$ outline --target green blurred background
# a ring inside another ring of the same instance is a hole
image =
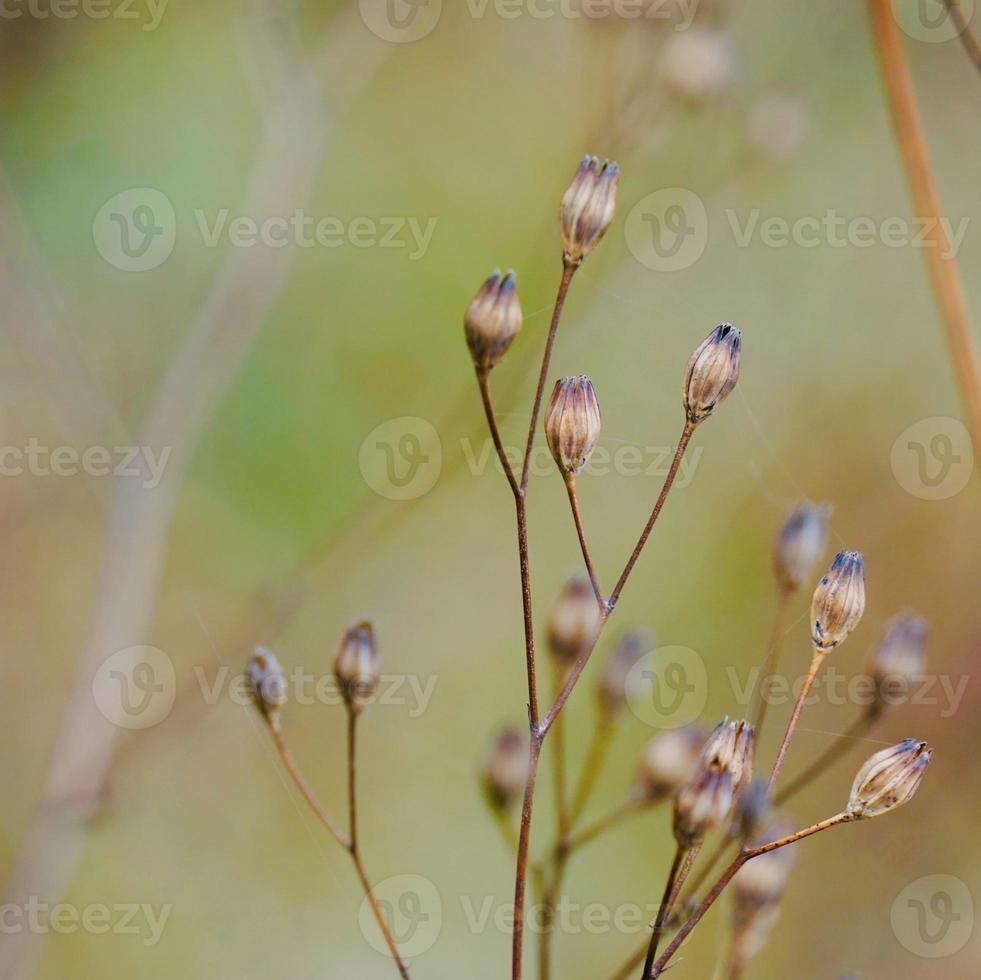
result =
[[[701,654],[709,671],[704,721],[741,711],[725,668],[744,676],[761,658],[773,605],[770,542],[784,516],[801,497],[834,502],[832,546],[860,549],[867,556],[869,607],[863,624],[834,662],[856,671],[887,619],[909,605],[931,620],[930,670],[955,680],[973,673],[981,631],[975,593],[981,532],[976,474],[943,499],[922,499],[913,470],[893,467],[894,442],[915,422],[963,414],[918,247],[738,244],[725,214],[889,218],[911,219],[862,3],[701,4],[688,31],[679,7],[663,4],[666,19],[506,16],[448,0],[432,32],[408,44],[373,34],[381,4],[287,3],[284,9],[202,0],[139,19],[25,16],[0,20],[2,165],[20,216],[0,229],[21,266],[4,261],[3,445],[78,445],[63,425],[65,394],[43,381],[51,350],[14,300],[28,274],[53,313],[55,335],[136,432],[216,279],[242,248],[205,245],[195,212],[267,218],[248,198],[255,162],[265,151],[279,215],[436,221],[430,245],[414,260],[408,247],[254,247],[251,262],[279,264],[258,338],[207,425],[176,498],[152,629],[127,641],[161,648],[176,666],[178,702],[160,725],[123,734],[66,898],[74,907],[133,902],[172,906],[159,944],[129,935],[50,935],[33,975],[39,978],[208,977],[389,978],[392,966],[368,945],[357,923],[361,898],[352,869],[288,786],[258,719],[227,694],[207,705],[201,685],[240,669],[255,643],[271,643],[286,666],[326,675],[342,628],[362,615],[376,620],[385,672],[436,682],[426,711],[405,703],[374,706],[362,724],[362,840],[373,877],[423,876],[441,897],[439,938],[412,962],[418,978],[500,978],[508,972],[510,937],[498,928],[472,929],[465,909],[511,902],[514,863],[485,811],[475,779],[489,736],[524,715],[524,674],[511,499],[499,472],[467,463],[486,448],[483,420],[461,331],[462,310],[495,265],[517,269],[526,327],[493,380],[506,441],[519,444],[560,265],[555,222],[558,201],[584,151],[619,159],[623,172],[615,227],[574,281],[552,374],[589,373],[603,405],[603,448],[673,446],[682,422],[678,388],[687,356],[715,323],[730,319],[744,330],[743,378],[731,401],[697,432],[694,479],[676,490],[610,627],[641,626]],[[955,712],[942,702],[897,709],[875,739],[929,738],[936,757],[918,798],[901,812],[804,843],[780,925],[752,976],[837,978],[853,970],[869,980],[978,976],[981,962],[971,906],[957,905],[962,941],[949,957],[896,926],[890,910],[905,888],[927,875],[951,875],[980,901],[976,686],[971,682]],[[5,552],[0,602],[5,659],[0,704],[7,731],[0,847],[8,873],[34,817],[94,605],[113,495],[109,479],[28,475],[2,480]],[[958,256],[973,310],[981,311],[977,152],[981,131],[981,83],[956,39],[933,42],[905,36],[947,212],[970,223]],[[604,907],[656,903],[672,852],[668,813],[656,810],[625,825],[575,859],[567,884],[571,899]],[[176,213],[174,252],[152,270],[133,273],[107,260],[93,242],[93,220],[107,200],[133,187],[160,190]],[[685,269],[663,272],[636,259],[624,231],[632,208],[659,188],[692,190],[709,216],[705,252]],[[614,579],[658,491],[661,477],[615,473],[582,479],[581,498],[602,580]],[[579,558],[560,479],[551,473],[532,482],[532,556],[540,617]],[[292,704],[285,713],[295,753],[332,812],[344,812],[343,708]],[[604,929],[559,938],[558,976],[606,978],[638,940]],[[623,796],[651,728],[628,713],[592,809],[597,815]],[[376,442],[422,432],[424,492],[386,492]],[[820,704],[808,709],[787,766],[797,770],[853,719],[855,707]],[[797,800],[796,819],[819,819],[842,806],[855,769],[876,740]],[[712,977],[728,907],[709,917],[671,976]],[[592,726],[592,693],[583,688],[568,709],[572,762],[579,763]],[[280,130],[321,143],[307,194]],[[796,677],[809,655],[802,598],[786,640],[786,669]],[[535,822],[543,844],[553,819],[546,777]],[[762,750],[772,753],[787,706],[776,709]]]

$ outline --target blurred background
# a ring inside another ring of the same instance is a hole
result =
[[[517,270],[526,325],[492,380],[506,444],[520,445],[560,268],[557,205],[584,152],[618,159],[623,171],[615,226],[574,280],[551,373],[591,375],[604,412],[603,460],[580,479],[580,497],[601,580],[612,583],[647,516],[683,422],[679,388],[687,357],[715,323],[730,319],[744,330],[742,381],[726,405],[698,431],[684,471],[597,654],[628,626],[694,652],[705,671],[693,699],[704,723],[745,712],[745,683],[763,656],[775,596],[769,556],[775,530],[800,498],[834,503],[830,549],[858,548],[867,556],[869,605],[863,624],[833,659],[842,674],[857,672],[890,616],[910,606],[929,618],[932,685],[794,802],[802,824],[837,812],[864,757],[909,734],[932,742],[936,758],[917,798],[902,811],[805,842],[777,931],[750,976],[889,979],[977,976],[981,779],[972,748],[981,733],[974,671],[981,634],[976,588],[981,523],[972,453],[884,100],[863,4],[511,2],[130,3],[9,3],[0,17],[0,216],[3,568],[0,591],[5,734],[0,845],[5,878],[0,975],[14,977],[390,978],[351,866],[294,792],[236,678],[259,642],[308,679],[284,712],[293,751],[331,813],[344,815],[344,710],[324,687],[342,629],[367,615],[377,626],[386,683],[361,725],[362,848],[420,978],[508,976],[514,860],[485,809],[477,776],[490,737],[505,724],[522,724],[526,697],[512,500],[492,457],[461,327],[466,303],[495,266]],[[971,307],[981,312],[976,152],[981,138],[981,82],[938,4],[896,3]],[[673,851],[667,810],[636,816],[575,858],[566,884],[570,901],[607,909],[656,905]],[[531,548],[539,622],[580,557],[561,481],[543,455],[530,487]],[[558,976],[608,978],[644,935],[607,926],[558,937]],[[643,711],[626,712],[589,813],[598,816],[625,796],[653,722]],[[823,695],[807,709],[785,773],[800,771],[861,709]],[[695,933],[672,977],[712,977],[727,930],[727,901]],[[595,664],[567,710],[570,763],[580,766],[593,725]],[[789,615],[783,666],[795,680],[809,658],[805,594]],[[554,823],[547,749],[535,840],[544,848]],[[68,904],[61,925],[25,926],[25,901]],[[770,760],[791,704],[774,706],[761,757]]]

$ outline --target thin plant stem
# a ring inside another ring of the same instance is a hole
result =
[[[522,495],[526,492],[530,474],[530,463],[539,415],[556,335],[570,285],[578,265],[564,260],[562,276],[552,315],[532,410],[521,475],[520,490]]]
[[[855,720],[821,755],[777,794],[775,800],[775,805],[783,805],[812,782],[821,774],[849,752],[854,744],[853,740],[862,738],[874,728],[881,715],[875,712],[866,711]]]
[[[567,798],[566,780],[567,770],[566,737],[564,718],[556,719],[553,743],[554,747],[554,778],[556,815],[559,841],[565,840],[569,833],[571,821]],[[556,669],[555,678],[555,695],[557,696],[562,680],[562,673]]]
[[[646,525],[623,570],[609,598],[607,605],[610,612],[615,607],[623,588],[643,550],[663,507],[677,475],[683,456],[695,430],[695,424],[687,420],[679,441],[666,479]]]
[[[351,857],[355,870],[384,940],[390,951],[396,967],[403,980],[411,980],[407,965],[403,959],[367,875],[357,843],[356,804],[356,713],[349,711],[348,728],[348,781],[349,791],[350,839],[344,836],[329,817],[302,773],[292,754],[279,720],[270,720],[270,727],[276,747],[289,774],[314,813],[338,843]]]
[[[523,800],[517,854],[515,886],[514,919],[512,938],[512,980],[520,980],[522,972],[523,929],[528,857],[533,809],[534,795],[543,737],[538,728],[533,728],[531,741],[528,776]]]
[[[974,66],[977,70],[981,72],[981,47],[971,31],[968,19],[961,8],[961,0],[944,0],[963,46]]]
[[[653,980],[660,976],[671,959],[700,921],[715,902],[738,871],[747,861],[777,849],[797,842],[816,833],[854,820],[854,816],[847,812],[843,812],[773,842],[750,849],[743,850],[727,868],[686,923],[682,927],[654,965],[651,976]]]
[[[601,609],[605,609],[605,602],[588,545],[577,494],[576,481],[575,476],[567,476],[565,481],[571,508],[581,548],[584,561],[593,590]]]
[[[574,793],[570,811],[570,823],[574,827],[584,811],[594,791],[606,761],[615,731],[615,726],[609,712],[601,709],[578,783]]]
[[[701,846],[687,847],[679,845],[667,880],[665,890],[655,921],[642,975],[642,980],[646,980],[650,976],[660,940],[679,892],[685,881]]]
[[[806,700],[810,692],[817,674],[825,659],[826,653],[815,648],[806,678],[797,699],[779,750],[768,780],[768,791],[771,796],[791,742]]]
[[[348,735],[347,739],[348,753],[348,790],[350,847],[353,853],[358,851],[357,812],[357,760],[356,741],[358,712],[348,709]]]
[[[893,12],[890,0],[869,0],[874,34],[897,141],[911,190],[917,215],[930,229],[925,238],[924,257],[945,328],[948,347],[967,415],[976,454],[981,454],[981,362],[971,327],[969,310],[956,259],[943,219],[946,215],[937,188],[901,31]]]
[[[510,486],[515,497],[519,496],[520,492],[516,477],[504,447],[493,405],[489,382],[489,371],[478,368],[476,371],[478,383],[487,422],[498,457]]]
[[[766,654],[754,695],[754,705],[750,716],[755,731],[754,754],[760,744],[762,731],[769,706],[768,686],[779,665],[782,635],[787,607],[792,594],[788,589],[780,588],[778,594],[772,619]]]

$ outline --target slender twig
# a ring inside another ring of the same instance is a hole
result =
[[[673,485],[683,457],[695,429],[694,424],[686,420],[685,426],[677,446],[667,477],[646,525],[617,582],[608,600],[608,608],[612,611],[616,604],[624,586],[650,535]]]
[[[869,733],[882,715],[873,711],[865,711],[842,733],[838,735],[834,742],[805,769],[775,796],[775,805],[783,805],[799,792],[809,785],[822,773],[850,751],[854,744],[854,740],[860,739]]]
[[[954,251],[942,218],[946,216],[937,189],[900,27],[894,16],[890,0],[869,0],[876,42],[897,139],[911,189],[918,218],[922,219],[926,228],[924,256],[944,325],[953,366],[965,405],[976,454],[981,454],[981,363],[971,328],[969,310]]]
[[[981,47],[971,31],[969,23],[962,10],[960,4],[961,0],[943,0],[952,19],[963,46],[974,66],[977,70],[981,72]]]
[[[755,730],[754,753],[758,749],[769,705],[769,687],[771,678],[776,672],[779,665],[781,642],[784,620],[789,600],[792,594],[789,590],[780,587],[772,619],[766,654],[754,693],[753,708],[750,716]]]
[[[573,827],[584,811],[597,784],[607,758],[615,728],[610,712],[601,709],[597,719],[592,739],[574,795],[570,810],[570,821]]]
[[[817,674],[825,659],[826,653],[815,648],[806,678],[797,699],[779,750],[768,780],[768,791],[771,796],[795,731],[805,702],[810,692]]]
[[[503,444],[493,405],[489,384],[489,372],[478,368],[476,373],[487,423],[500,462],[515,497],[519,496],[520,492],[517,480]]]
[[[553,742],[554,748],[554,781],[556,814],[559,840],[565,840],[568,835],[571,823],[567,797],[566,784],[567,764],[565,730],[564,718],[557,718]],[[554,684],[556,697],[562,682],[563,674],[557,669],[555,673]]]
[[[827,819],[772,842],[754,848],[743,850],[726,869],[702,902],[679,931],[659,959],[655,962],[651,976],[653,980],[660,976],[667,964],[724,890],[738,871],[747,861],[777,849],[797,842],[816,833],[838,825],[850,822],[855,819],[849,812],[842,812]]]
[[[543,737],[536,728],[532,732],[528,776],[523,800],[517,856],[515,886],[514,925],[512,936],[512,980],[520,980],[522,973],[522,964],[524,905],[534,795]]]
[[[667,880],[663,898],[656,917],[641,980],[646,980],[650,975],[659,944],[678,894],[688,875],[701,847],[700,843],[694,847],[686,847],[679,845]]]
[[[587,541],[578,499],[575,476],[567,476],[565,481],[571,508],[581,548],[584,561],[593,590],[601,609],[605,609],[605,603]]]
[[[530,421],[521,475],[520,490],[522,495],[526,492],[530,473],[530,465],[539,415],[556,335],[572,278],[579,265],[564,260],[563,272],[550,324]]]

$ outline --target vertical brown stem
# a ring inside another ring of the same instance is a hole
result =
[[[662,935],[679,892],[702,845],[689,848],[679,845],[669,874],[664,893],[655,922],[642,976],[642,980],[648,980]]]
[[[935,181],[913,83],[906,56],[903,38],[889,0],[869,0],[873,27],[895,131],[918,217],[929,226],[925,239],[924,257],[943,321],[953,366],[965,405],[976,454],[981,454],[981,364],[971,328],[969,311],[955,256],[945,227],[940,219],[946,217]]]
[[[522,807],[516,870],[514,912],[514,926],[512,940],[512,980],[520,980],[522,973],[522,958],[525,898],[528,858],[534,795],[543,738],[535,728],[532,732],[528,777]]]
[[[576,487],[576,480],[574,476],[567,476],[565,482],[584,561],[593,590],[601,609],[605,609],[605,603],[588,545],[578,499]]]
[[[500,433],[489,385],[489,371],[477,368],[476,373],[486,419],[498,457],[513,493],[517,497],[520,493],[516,477],[506,453]]]
[[[806,700],[810,692],[817,674],[827,654],[815,648],[806,678],[796,702],[779,750],[768,780],[768,792],[772,798],[775,784],[784,761]]]

